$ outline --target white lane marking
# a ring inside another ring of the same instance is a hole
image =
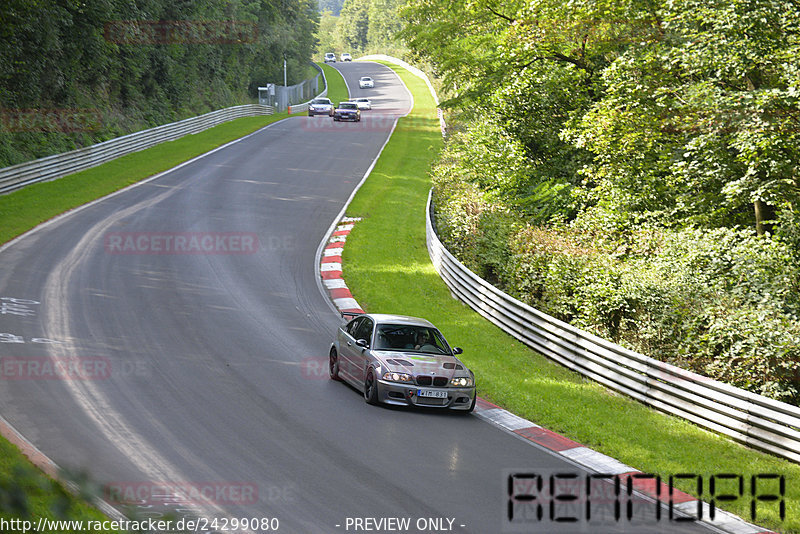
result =
[[[75,403],[97,427],[100,434],[113,443],[115,447],[151,481],[178,481],[184,479],[179,468],[168,460],[116,410],[109,394],[93,381],[66,380],[62,382],[75,401]],[[170,189],[160,194],[121,210],[85,229],[82,237],[67,255],[50,271],[43,288],[44,301],[51,303],[43,311],[43,323],[49,330],[50,337],[71,340],[71,316],[65,296],[69,294],[69,288],[73,286],[72,279],[77,277],[96,249],[93,245],[102,241],[102,235],[118,221],[139,211],[146,206],[153,206],[179,190]],[[50,357],[57,360],[79,352],[73,341],[69,341],[60,345],[46,345]],[[195,512],[209,516],[225,516],[225,509],[210,503],[204,506],[195,506]]]
[[[395,117],[390,131],[385,141],[376,155],[371,164],[364,174],[360,181],[356,186],[340,211],[334,219],[319,245],[315,257],[315,266],[320,265],[321,261],[322,251],[325,247],[327,243],[342,242],[346,240],[346,236],[334,236],[329,238],[334,231],[334,229],[343,219],[346,211],[358,191],[370,175],[374,167],[377,163],[383,151],[389,142],[397,126],[397,119],[400,117]],[[387,69],[395,75],[400,84],[411,98],[411,104],[403,117],[407,116],[412,111],[414,103],[413,96],[397,74],[393,70],[388,67],[378,64],[378,65]],[[326,302],[331,306],[332,310],[338,314],[339,310],[336,309],[326,293],[321,281],[321,277],[317,277],[318,288],[325,297]]]

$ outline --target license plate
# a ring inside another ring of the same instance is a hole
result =
[[[447,398],[447,392],[445,391],[436,390],[418,389],[417,396],[421,397],[438,398]]]

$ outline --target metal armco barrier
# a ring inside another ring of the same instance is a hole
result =
[[[443,246],[436,233],[432,221],[432,201],[429,193],[426,220],[427,246],[433,265],[454,295],[497,326],[543,355],[610,388],[667,413],[681,417],[698,425],[725,435],[748,446],[772,453],[795,462],[800,461],[800,408],[755,394],[676,367],[632,351],[583,331],[547,315],[502,292],[465,267]]]
[[[290,105],[288,108],[289,114],[304,113],[308,111],[308,108],[311,101],[310,100],[300,104]],[[322,76],[323,80],[324,87],[323,91],[322,91],[313,98],[326,97],[328,93],[328,88],[327,79],[325,75],[324,71],[318,64],[311,62],[312,66],[318,70]]]
[[[76,172],[94,167],[121,156],[145,149],[166,141],[174,140],[189,134],[197,133],[222,123],[235,119],[244,117],[274,114],[274,109],[270,106],[250,104],[218,110],[199,116],[137,132],[69,152],[50,156],[0,169],[0,193],[6,193],[36,182],[53,180]]]

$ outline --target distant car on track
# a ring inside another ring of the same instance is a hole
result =
[[[361,118],[361,114],[356,103],[349,101],[339,103],[334,111],[333,116],[334,121],[349,121],[360,122]]]
[[[371,110],[371,102],[369,98],[364,97],[354,98],[350,100],[356,103],[359,110]]]
[[[329,351],[329,374],[333,380],[343,380],[363,393],[366,402],[373,404],[383,403],[392,405],[436,407],[467,412],[473,411],[476,402],[475,375],[455,356],[463,351],[457,347],[451,349],[444,337],[434,325],[424,319],[398,315],[370,314],[344,314],[354,318],[339,328]]]
[[[312,117],[316,115],[327,115],[332,117],[334,112],[334,108],[333,104],[330,99],[322,97],[320,98],[316,98],[311,101],[308,108],[308,116]]]
[[[341,56],[341,61],[345,62],[348,61],[352,61],[352,57],[350,53],[342,53]]]
[[[359,88],[373,88],[374,86],[374,80],[370,77],[364,76],[366,77],[361,77],[359,80]]]
[[[324,58],[324,62],[327,63],[327,62],[331,62],[335,63],[336,61],[336,57],[334,53],[329,52],[325,54]]]

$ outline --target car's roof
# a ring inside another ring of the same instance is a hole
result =
[[[376,323],[381,324],[396,324],[435,327],[432,323],[424,319],[416,317],[390,314],[367,314],[367,316],[375,320]]]
[[[329,98],[316,98],[312,100],[312,103],[329,103],[331,102]]]
[[[361,97],[357,98],[355,98],[352,100],[356,102],[361,101],[369,101],[369,99],[365,97]]]
[[[359,79],[363,80],[371,80],[372,78],[368,76],[364,76]]]

